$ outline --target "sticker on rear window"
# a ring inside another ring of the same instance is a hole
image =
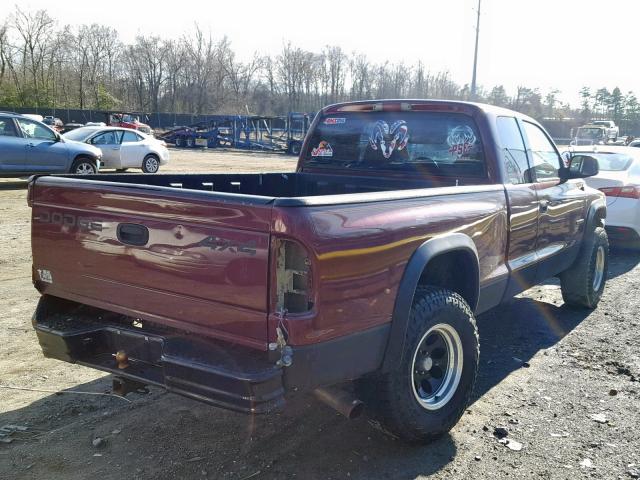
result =
[[[395,121],[391,126],[385,121],[379,120],[368,126],[368,146],[369,152],[367,157],[372,157],[381,156],[385,159],[398,160],[406,160],[408,156],[405,149],[409,140],[408,126],[404,120]]]
[[[465,125],[454,127],[449,133],[447,140],[449,147],[449,154],[457,156],[458,159],[466,155],[472,151],[476,143],[477,139],[471,127]]]
[[[333,117],[329,117],[325,119],[323,123],[326,125],[331,125],[342,124],[346,123],[346,118]]]
[[[321,141],[318,146],[311,151],[311,157],[333,157],[333,151],[331,145],[326,141]]]

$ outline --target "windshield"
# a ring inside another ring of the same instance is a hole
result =
[[[65,138],[74,141],[78,141],[82,142],[96,130],[92,128],[79,128],[74,130],[67,132],[62,136]]]
[[[580,138],[598,139],[602,137],[604,131],[600,128],[579,128],[577,133],[577,137]]]
[[[335,168],[418,171],[438,176],[449,176],[466,175],[481,176],[485,174],[484,154],[479,133],[473,119],[465,114],[436,112],[342,112],[321,118],[312,134],[307,151],[303,155],[304,166]]]

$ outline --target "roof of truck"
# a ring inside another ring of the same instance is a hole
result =
[[[379,100],[367,100],[346,102],[330,105],[322,109],[321,113],[335,113],[344,107],[360,105],[375,104],[391,104],[395,103],[415,105],[438,105],[454,107],[462,107],[467,109],[481,111],[496,116],[509,116],[516,117],[537,123],[535,119],[516,111],[483,103],[454,100],[428,99],[381,99]]]

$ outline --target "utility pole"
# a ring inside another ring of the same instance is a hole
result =
[[[472,79],[471,86],[471,99],[475,101],[476,95],[476,82],[477,66],[478,48],[479,36],[480,16],[481,0],[478,0],[477,15],[476,33],[474,58]]]

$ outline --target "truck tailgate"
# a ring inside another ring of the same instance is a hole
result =
[[[271,206],[271,198],[196,191],[54,177],[40,177],[31,184],[33,273],[35,285],[42,292],[161,324],[211,336],[262,349],[266,348],[267,337],[268,273]]]

